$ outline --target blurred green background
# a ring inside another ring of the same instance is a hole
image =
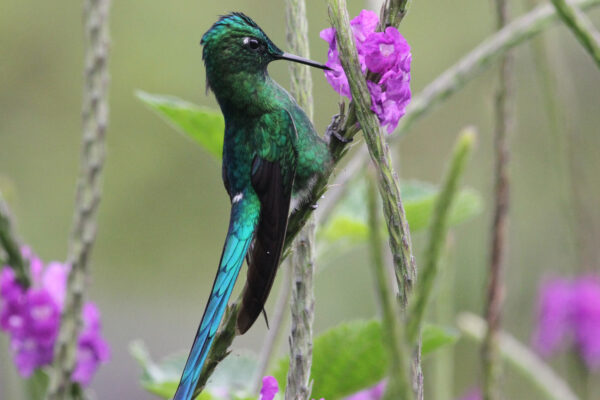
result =
[[[283,1],[146,1],[114,1],[111,12],[110,95],[110,124],[107,136],[108,151],[97,241],[93,254],[93,279],[90,296],[102,309],[104,333],[112,348],[112,363],[101,368],[92,385],[99,399],[150,398],[138,385],[139,369],[126,349],[131,340],[142,337],[156,357],[189,348],[210,289],[227,226],[229,203],[221,181],[220,163],[169,127],[133,96],[136,89],[172,95],[217,108],[213,95],[206,95],[199,39],[221,13],[243,11],[255,19],[279,47],[285,48],[285,18]],[[566,28],[554,27],[543,35],[560,112],[557,130],[568,137],[560,151],[569,154],[568,184],[561,183],[556,145],[530,43],[516,49],[516,131],[511,140],[512,202],[506,280],[505,328],[528,343],[535,315],[535,294],[540,278],[549,274],[573,274],[599,269],[600,218],[598,172],[600,168],[600,73]],[[0,185],[16,217],[20,234],[45,261],[65,258],[79,158],[83,46],[80,3],[3,0],[0,15]],[[471,123],[480,130],[478,147],[467,169],[465,183],[485,195],[484,214],[452,231],[451,268],[456,271],[454,309],[483,311],[492,190],[492,99],[497,76],[495,66],[471,82],[466,88],[419,122],[394,152],[400,177],[438,182],[459,128]],[[412,88],[414,94],[493,32],[493,8],[490,1],[458,0],[449,2],[415,1],[401,28],[413,49]],[[365,247],[334,258],[316,280],[316,333],[344,320],[377,314]],[[323,133],[340,100],[319,71],[313,71],[316,128]],[[479,378],[478,349],[461,341],[456,349],[456,393],[477,384]],[[308,5],[312,59],[326,60],[326,45],[317,34],[329,25],[324,1],[310,1]],[[20,385],[8,354],[6,336],[0,339],[0,398],[17,400]],[[260,320],[248,334],[235,340],[234,348],[258,351],[267,328]],[[510,398],[532,398],[530,390],[511,372],[505,377]],[[287,65],[279,61],[270,67],[271,74],[286,87],[290,86]],[[567,188],[572,194],[573,212],[567,210],[559,194]],[[366,6],[364,1],[350,1],[352,16]],[[515,15],[527,9],[525,2],[513,1]],[[600,25],[600,9],[588,15]],[[554,364],[564,375],[565,367],[560,361]],[[422,234],[413,239],[420,249]]]

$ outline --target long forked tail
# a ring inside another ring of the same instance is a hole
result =
[[[232,204],[230,223],[219,266],[208,302],[199,326],[178,387],[173,400],[191,400],[202,369],[216,332],[219,326],[237,277],[254,234],[260,211],[258,201],[243,198]]]

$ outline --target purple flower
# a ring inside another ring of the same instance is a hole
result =
[[[579,278],[573,281],[559,278],[546,281],[541,287],[539,292],[538,315],[538,325],[533,337],[534,346],[542,356],[549,356],[558,349],[567,337],[572,339],[577,350],[590,369],[600,369],[600,277],[590,275]]]
[[[274,377],[270,376],[265,376],[262,381],[263,383],[262,387],[260,391],[259,400],[272,400],[277,393],[279,389],[277,381]]]
[[[75,369],[73,372],[72,379],[85,386],[89,384],[92,378],[100,364],[108,361],[110,357],[110,351],[108,345],[100,335],[101,324],[99,311],[93,303],[89,302],[84,305],[83,314],[84,327],[78,341],[77,362]]]
[[[32,289],[27,292],[25,315],[26,324],[29,336],[41,345],[53,345],[57,336],[60,322],[60,312],[59,305],[53,300],[51,296],[45,288],[39,289]]]
[[[570,319],[572,294],[571,285],[569,282],[562,279],[552,279],[544,282],[539,290],[538,311],[538,324],[536,332],[534,334],[534,346],[541,355],[548,356],[559,346],[569,327]]]
[[[574,336],[575,342],[583,358],[590,369],[600,369],[600,277],[588,276],[577,279],[573,284],[572,323],[574,327]]]
[[[69,266],[55,262],[49,263],[44,269],[44,264],[27,246],[22,249],[23,256],[29,263],[32,280],[31,285],[27,290],[20,286],[12,269],[6,265],[0,272],[0,329],[9,334],[11,350],[17,369],[22,376],[27,377],[37,368],[50,364],[53,359],[54,346],[60,326],[60,316],[63,309]],[[77,362],[72,378],[85,386],[89,383],[99,364],[109,359],[109,347],[100,335],[100,318],[99,311],[93,303],[86,303],[83,310],[84,327],[78,339]]]
[[[479,388],[473,388],[468,391],[468,392],[458,399],[459,400],[482,400],[483,398],[481,391]]]
[[[371,387],[356,393],[352,395],[345,398],[344,400],[380,400],[383,396],[386,386],[386,382],[385,380]]]
[[[411,60],[410,47],[402,35],[393,27],[387,27],[384,32],[375,32],[378,22],[378,15],[372,11],[364,10],[350,22],[355,41],[360,65],[363,73],[371,72],[377,75],[377,81],[368,81],[367,86],[371,95],[372,104],[371,109],[378,117],[380,125],[387,126],[387,130],[390,134],[397,126],[400,118],[404,115],[411,98],[410,83],[410,66]],[[334,28],[328,28],[320,32],[320,37],[329,43],[327,66],[333,70],[325,72],[326,79],[336,92],[350,99],[352,98],[348,81],[341,64],[337,47]]]
[[[367,10],[363,9],[358,16],[351,20],[350,24],[353,34],[358,45],[362,45],[375,30],[379,21],[379,17],[375,12],[371,10]]]

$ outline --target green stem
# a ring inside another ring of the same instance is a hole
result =
[[[408,11],[408,9],[412,1],[410,0],[386,0],[381,10],[381,15],[378,30],[381,31],[385,30],[385,28],[391,26],[398,27],[400,23]]]
[[[529,348],[518,341],[512,336],[506,332],[499,332],[499,347],[502,358],[526,379],[534,385],[547,399],[554,400],[578,400],[578,398],[568,384],[534,353]],[[487,329],[486,322],[476,315],[469,313],[461,313],[457,318],[457,326],[466,337],[478,343],[483,342]]]
[[[336,31],[337,44],[341,62],[349,82],[357,117],[361,127],[372,160],[376,168],[377,174],[378,187],[383,204],[383,208],[390,237],[390,242],[400,294],[401,303],[406,306],[409,292],[416,277],[416,271],[410,236],[401,200],[398,179],[393,167],[390,152],[384,138],[384,134],[377,118],[370,109],[371,101],[364,76],[359,65],[357,51],[350,31],[349,19],[344,0],[329,0],[330,19]]]
[[[434,313],[436,323],[445,326],[451,326],[455,317],[455,285],[457,273],[456,268],[450,268],[456,265],[454,262],[454,242],[451,233],[447,239],[439,262],[442,267],[438,279],[438,287],[434,301],[435,305]],[[453,396],[455,384],[455,346],[446,346],[437,350],[434,358],[431,372],[428,379],[433,383],[431,391],[431,398],[438,400],[451,400]]]
[[[330,19],[336,31],[336,39],[341,63],[349,82],[355,113],[362,130],[369,152],[377,173],[377,182],[389,235],[389,241],[399,293],[399,300],[403,309],[406,307],[409,293],[416,278],[416,267],[413,255],[410,233],[401,199],[398,178],[393,168],[390,152],[384,137],[384,133],[375,114],[371,110],[371,99],[367,86],[365,77],[362,73],[350,28],[350,23],[345,0],[329,0],[328,4]],[[414,378],[414,388],[418,398],[422,398],[422,375],[420,363],[420,347],[418,344],[415,351]]]
[[[408,375],[408,363],[407,350],[405,344],[403,321],[401,319],[401,314],[393,290],[390,285],[383,255],[384,245],[378,212],[376,188],[372,179],[367,179],[369,184],[368,195],[369,242],[371,251],[373,274],[375,278],[375,288],[382,314],[382,324],[385,340],[390,357],[390,366],[388,382],[384,399],[405,399],[412,398],[412,391]]]
[[[442,181],[442,189],[437,197],[429,229],[426,247],[423,253],[423,262],[414,295],[411,299],[408,315],[407,332],[408,343],[413,343],[419,336],[420,329],[429,302],[436,278],[439,273],[439,265],[440,255],[446,241],[450,211],[457,194],[459,181],[462,176],[466,163],[475,143],[476,133],[473,128],[466,128],[461,133],[455,145],[451,159]]]
[[[13,219],[7,204],[6,204],[0,192],[0,246],[3,248],[6,255],[6,260],[0,260],[11,267],[14,271],[17,279],[22,286],[26,288],[30,286],[30,278],[27,264],[23,258],[21,252],[21,244],[14,230],[12,221]]]
[[[82,325],[81,312],[85,297],[86,282],[89,274],[89,261],[96,234],[96,217],[101,195],[101,181],[105,150],[105,133],[108,122],[108,79],[109,16],[110,0],[84,0],[84,27],[87,44],[85,59],[82,121],[83,127],[80,171],[75,200],[75,211],[67,258],[67,262],[71,267],[68,278],[67,289],[60,330],[55,349],[55,355],[50,374],[50,386],[47,396],[48,400],[66,399],[72,396],[73,390],[70,379],[76,360],[77,338]]]
[[[312,387],[310,374],[312,359],[314,308],[315,231],[316,227],[314,217],[310,217],[293,244],[292,271],[291,328],[289,339],[290,347],[290,358],[285,395],[285,400],[309,400]],[[291,52],[302,57],[309,58],[308,25],[305,0],[286,0],[286,12],[287,42]],[[309,67],[291,62],[290,66],[291,80],[291,93],[311,120],[313,115],[312,82]]]
[[[598,33],[591,22],[575,6],[571,5],[565,0],[551,0],[563,22],[569,27],[583,47],[586,49],[597,65],[600,69],[600,33]]]

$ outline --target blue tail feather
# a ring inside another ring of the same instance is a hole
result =
[[[219,326],[238,275],[254,233],[258,218],[258,208],[251,203],[242,202],[232,205],[230,226],[226,239],[220,263],[211,293],[189,355],[177,390],[172,400],[187,400],[191,399],[216,332]]]

